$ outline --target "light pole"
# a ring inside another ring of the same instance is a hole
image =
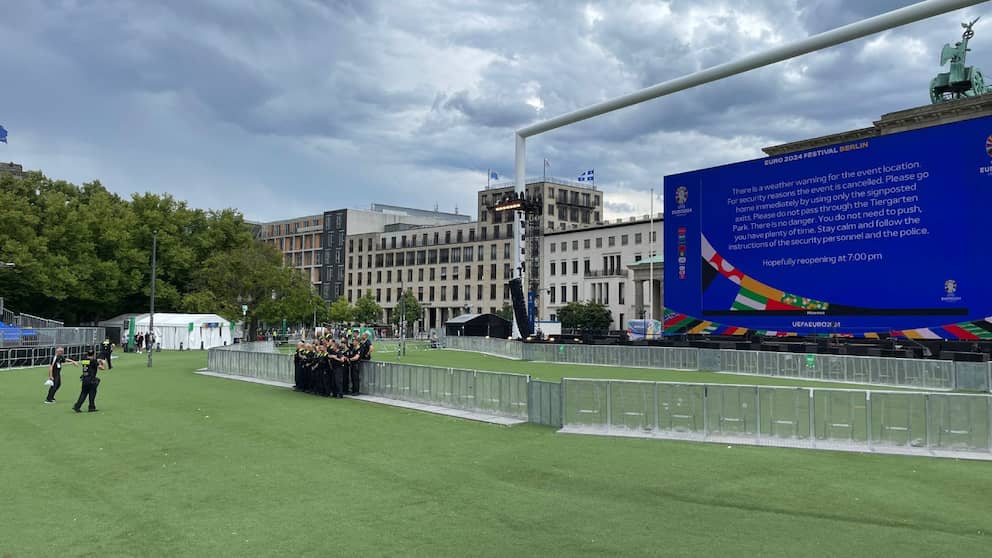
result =
[[[157,233],[157,229],[153,231],[153,245],[151,265],[150,307],[149,322],[149,331],[148,335],[152,335],[153,340],[147,351],[148,355],[147,366],[150,369],[153,365],[153,355],[155,342],[154,335],[155,292],[156,274]]]

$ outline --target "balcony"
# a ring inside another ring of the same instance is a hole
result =
[[[620,277],[624,278],[628,277],[629,270],[624,269],[610,271],[608,270],[592,270],[584,272],[584,278],[605,278]]]

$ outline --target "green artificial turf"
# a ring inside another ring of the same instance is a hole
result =
[[[205,352],[156,353],[154,369],[146,369],[144,355],[124,355],[103,376],[96,414],[74,414],[69,408],[78,391],[77,369],[68,366],[57,405],[42,405],[44,370],[0,371],[3,408],[0,421],[0,557],[37,556],[595,556],[986,556],[992,524],[990,463],[953,460],[564,435],[540,426],[499,427],[354,401],[323,399],[278,388],[194,375],[193,370],[205,365]]]

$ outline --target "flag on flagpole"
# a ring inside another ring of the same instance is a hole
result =
[[[498,174],[496,171],[490,170],[489,172],[489,176],[490,180],[494,180],[494,181],[499,179]]]
[[[594,168],[586,171],[579,175],[578,180],[580,182],[594,182]]]
[[[0,142],[7,144],[7,131],[1,124],[0,127]]]

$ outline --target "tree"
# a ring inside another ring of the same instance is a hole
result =
[[[608,330],[612,322],[612,313],[603,303],[591,302],[571,302],[567,304],[558,311],[558,317],[564,329],[582,329],[594,331]]]
[[[496,314],[512,323],[514,319],[513,310],[512,306],[508,302],[504,302],[503,306],[496,312]]]
[[[343,323],[352,321],[354,314],[354,309],[344,296],[340,297],[331,304],[328,314],[328,321],[335,323]]]
[[[421,306],[411,289],[407,289],[402,295],[393,313],[393,322],[399,324],[402,316],[403,319],[404,317],[408,331],[416,321],[420,318],[422,310]]]
[[[374,324],[379,320],[382,314],[382,308],[375,300],[372,295],[371,289],[367,289],[365,294],[356,301],[353,316],[354,321],[364,324]]]

